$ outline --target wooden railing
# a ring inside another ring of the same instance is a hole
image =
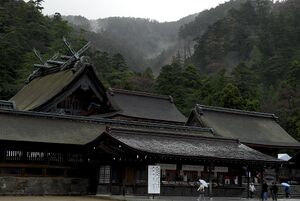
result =
[[[53,164],[59,165],[63,165],[67,164],[74,165],[78,165],[88,163],[90,163],[90,159],[89,161],[83,154],[76,153],[72,153],[50,152],[44,152],[32,151],[10,150],[1,150],[0,157],[0,162],[11,162],[32,163]]]

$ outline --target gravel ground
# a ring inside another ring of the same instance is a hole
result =
[[[112,201],[111,199],[107,199],[95,197],[85,196],[0,196],[0,201]]]

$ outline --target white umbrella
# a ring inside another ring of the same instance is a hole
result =
[[[208,184],[205,180],[199,179],[199,181],[204,187],[208,187]]]
[[[290,186],[288,183],[283,182],[283,183],[280,184],[287,187],[291,187]]]
[[[288,161],[293,157],[291,157],[287,154],[278,154],[278,159],[285,160],[283,161]]]

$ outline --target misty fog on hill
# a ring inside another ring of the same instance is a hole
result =
[[[81,16],[64,16],[62,17],[78,29],[83,29],[87,31],[86,36],[88,40],[92,41],[95,47],[104,51],[113,52],[120,52],[126,59],[130,68],[136,71],[143,72],[148,66],[152,69],[155,75],[159,75],[160,67],[172,61],[172,57],[179,53],[185,58],[190,57],[193,52],[193,48],[194,44],[193,39],[201,35],[206,31],[207,27],[225,16],[228,10],[235,8],[246,1],[243,0],[239,1],[234,1],[222,4],[215,8],[187,16],[177,21],[160,23],[154,20],[138,18],[116,17],[94,20],[89,20]],[[185,32],[190,32],[186,29],[192,29],[196,25],[197,27],[193,33],[183,34]]]

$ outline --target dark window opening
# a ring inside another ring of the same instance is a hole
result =
[[[147,171],[145,166],[141,166],[143,167],[139,167],[136,171],[136,183],[141,184],[146,184],[147,182]]]
[[[69,177],[85,177],[86,175],[86,171],[81,169],[68,169],[67,172],[66,176],[67,175]]]
[[[13,168],[7,167],[4,167],[0,168],[0,175],[19,175],[20,177],[22,170],[21,172],[21,168]]]
[[[55,113],[56,112],[65,114],[76,115],[89,116],[87,115],[99,114],[107,112],[108,108],[105,108],[103,104],[90,87],[88,87],[88,86],[84,88],[80,87],[74,91],[71,95],[65,98],[64,100],[57,104]]]
[[[49,168],[46,170],[46,174],[50,176],[64,176],[64,169],[54,168]]]
[[[43,169],[41,168],[25,168],[25,175],[30,176],[39,176],[43,175]]]

